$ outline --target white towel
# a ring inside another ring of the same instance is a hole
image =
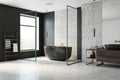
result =
[[[11,49],[11,40],[10,39],[6,39],[5,42],[5,49]]]
[[[13,43],[13,52],[18,52],[18,44],[17,43]]]

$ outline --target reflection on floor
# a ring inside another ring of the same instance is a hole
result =
[[[32,58],[29,60],[21,60],[5,62],[1,62],[0,65],[0,80],[120,80],[120,65],[114,65],[114,66],[109,64],[105,65],[99,66],[98,67],[93,64],[89,65],[85,65],[85,64],[86,63],[82,62],[68,66],[66,66],[66,62],[60,61],[56,61],[48,60],[47,58],[43,57],[39,57],[37,61],[38,62],[31,61],[35,59],[33,58]]]

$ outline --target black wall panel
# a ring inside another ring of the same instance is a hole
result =
[[[81,59],[82,55],[81,57],[82,53],[82,14],[81,7],[77,8],[77,58],[80,59]]]
[[[0,5],[0,61],[4,61],[4,48],[3,44],[4,46],[3,39],[3,32],[6,30],[12,30],[17,31],[20,35],[20,13],[25,13],[25,12],[30,10],[26,10],[22,9],[9,6],[1,4]],[[39,56],[44,54],[43,45],[43,14],[39,13],[37,13],[37,16],[39,16],[40,26],[40,40],[39,38],[40,42],[39,41],[40,45],[40,50],[38,51],[39,53],[38,54]],[[28,53],[24,54],[27,55],[24,57],[27,57],[27,56],[30,57],[34,57],[33,53]],[[21,56],[23,57],[25,56]]]

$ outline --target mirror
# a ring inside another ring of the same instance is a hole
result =
[[[102,39],[103,45],[106,44],[119,44],[120,42],[120,34],[119,36],[120,32],[120,0],[104,0],[102,4]]]

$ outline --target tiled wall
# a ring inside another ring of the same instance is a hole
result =
[[[84,62],[85,58],[85,49],[91,48],[93,46],[102,46],[102,2],[100,1],[98,2],[96,2],[85,4],[82,5],[82,59]],[[94,38],[93,31],[95,27],[96,32],[96,36]]]
[[[67,40],[66,42],[67,38],[67,33],[66,32],[67,28],[67,24],[66,17],[67,19],[66,10],[61,10],[59,11],[55,11],[55,46],[64,46],[62,45],[66,46]],[[77,10],[75,9],[68,9],[68,46],[72,47],[72,52],[71,59],[77,59]]]
[[[85,58],[85,49],[91,48],[93,46],[102,46],[102,2],[100,1],[98,2],[97,2],[85,4],[82,5],[82,59],[84,62]],[[62,45],[66,46],[66,41],[67,37],[66,30],[66,10],[62,10],[58,11],[55,11],[55,46],[62,46]],[[73,52],[72,50],[72,55],[71,59],[75,59],[77,56],[77,10],[70,9],[69,12],[68,27],[69,25],[68,30],[68,40],[69,46],[72,46]],[[94,38],[93,33],[94,27],[96,31],[96,35]]]
[[[55,35],[55,46],[59,46],[63,45],[66,46],[66,36],[67,38],[66,34],[67,36],[66,31],[66,27],[67,29],[66,24],[66,10],[62,10],[58,11],[55,11],[55,28],[54,29],[55,33],[54,31]]]

